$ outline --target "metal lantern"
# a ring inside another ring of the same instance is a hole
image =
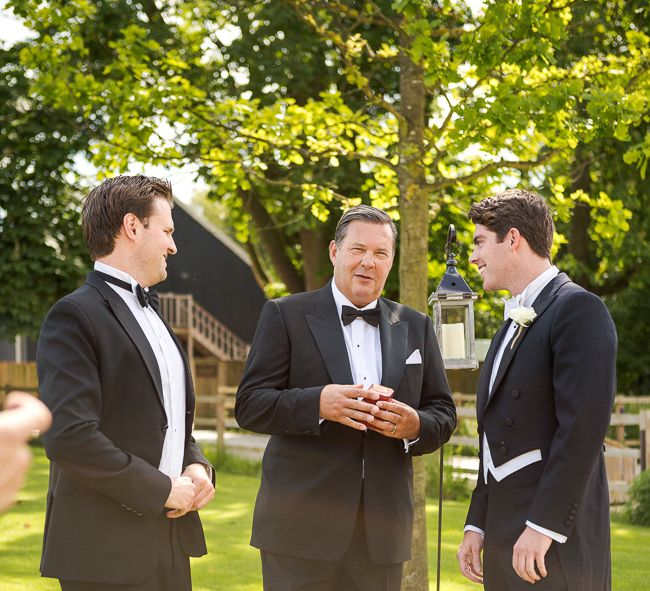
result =
[[[443,358],[445,369],[474,369],[478,368],[475,350],[474,303],[478,296],[472,291],[456,269],[456,254],[452,251],[457,240],[455,227],[450,224],[445,248],[447,269],[440,283],[429,299],[429,303],[432,307],[434,327]],[[440,591],[443,484],[444,466],[444,445],[439,449],[439,483],[436,590]]]
[[[454,245],[458,244],[454,225],[450,224],[445,248],[447,269],[435,292],[430,295],[429,303],[432,307],[434,327],[446,369],[474,369],[478,368],[475,349],[474,302],[478,296],[473,292],[457,270],[456,265],[456,255],[453,251]]]

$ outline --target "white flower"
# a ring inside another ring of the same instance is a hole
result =
[[[508,317],[515,322],[518,327],[517,333],[511,343],[510,349],[513,349],[514,345],[525,328],[531,325],[531,324],[537,316],[535,310],[531,307],[519,306],[508,311]]]
[[[537,316],[535,310],[531,307],[520,306],[512,309],[508,312],[508,317],[514,321],[518,326],[523,327],[528,327],[533,321]]]

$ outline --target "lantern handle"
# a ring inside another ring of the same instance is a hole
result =
[[[447,266],[455,268],[457,264],[455,257],[457,254],[452,251],[454,244],[458,244],[457,237],[457,233],[454,225],[450,223],[448,230],[447,239],[445,249],[445,253],[447,256]]]

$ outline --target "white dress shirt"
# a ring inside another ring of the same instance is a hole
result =
[[[531,450],[520,455],[497,467],[493,463],[486,433],[484,431],[483,440],[483,474],[478,476],[484,478],[484,483],[488,483],[488,474],[491,473],[494,479],[498,482],[529,465],[542,460],[541,449]],[[531,307],[538,296],[547,284],[558,275],[559,271],[556,266],[552,266],[537,277],[519,294],[506,301],[506,306],[504,312],[504,318],[508,320],[508,311],[516,306]],[[506,346],[510,344],[518,328],[516,322],[510,321],[494,360],[489,387],[489,397],[492,390]],[[561,543],[566,542],[567,537],[527,521],[526,525],[539,532],[544,534]],[[481,529],[467,524],[465,531],[476,531],[482,534],[485,533]]]
[[[350,324],[344,326],[341,318],[342,308],[345,305],[356,308],[337,287],[333,279],[331,285],[339,319],[343,332],[351,368],[353,384],[362,384],[364,389],[373,384],[380,385],[382,376],[382,353],[379,327],[372,326],[360,317],[355,318]],[[377,307],[377,300],[374,300],[360,310],[373,309]]]
[[[356,308],[337,287],[333,278],[331,284],[339,320],[343,331],[354,384],[362,384],[364,389],[374,384],[380,385],[382,376],[382,352],[379,326],[372,326],[360,317],[355,318],[350,324],[344,325],[341,317],[343,305],[363,310],[376,308],[378,301],[374,300],[362,308]],[[417,442],[419,438],[413,440],[403,439],[405,451],[409,450],[411,446]]]
[[[135,288],[138,284],[130,275],[106,264],[96,261],[94,266],[95,270],[113,276],[132,285],[131,292],[111,283],[106,282],[124,301],[135,318],[146,337],[154,353],[160,373],[163,395],[163,401],[168,427],[165,435],[159,470],[171,478],[175,478],[181,475],[185,443],[186,386],[185,381],[185,369],[182,357],[166,326],[156,312],[149,306],[142,308],[135,293]]]

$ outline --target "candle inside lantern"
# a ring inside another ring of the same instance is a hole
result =
[[[442,324],[442,350],[443,358],[448,359],[461,359],[465,358],[465,332],[463,323],[452,323],[450,324]]]

